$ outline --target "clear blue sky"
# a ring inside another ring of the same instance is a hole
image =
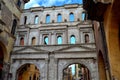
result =
[[[73,4],[77,3],[78,4],[82,4],[82,0],[31,0],[27,3],[26,3],[24,8],[27,9],[31,8],[32,7],[37,7],[42,6],[46,7],[55,6],[60,6],[66,4]]]

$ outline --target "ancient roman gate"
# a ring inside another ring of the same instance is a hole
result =
[[[75,75],[71,75],[71,79],[66,78],[65,75],[67,75],[67,73],[64,75],[64,72],[66,68],[73,64],[75,65],[77,64],[85,67],[83,68],[87,68],[87,74],[89,78],[85,79],[83,77],[83,80],[99,80],[98,77],[98,73],[97,56],[93,30],[92,26],[92,22],[88,20],[87,21],[85,17],[86,13],[84,9],[83,11],[82,5],[75,4],[73,5],[68,5],[56,7],[55,6],[51,7],[45,7],[47,8],[41,7],[33,8],[26,10],[24,10],[21,16],[20,24],[17,29],[16,34],[16,40],[13,51],[11,57],[11,67],[10,71],[12,78],[11,80],[19,80],[18,77],[17,72],[20,67],[25,64],[33,64],[39,69],[40,73],[39,79],[38,80],[74,80]],[[85,73],[85,69],[84,70],[81,76]],[[78,73],[78,70],[74,71]],[[70,68],[69,71],[70,73]]]

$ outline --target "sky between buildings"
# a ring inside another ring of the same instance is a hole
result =
[[[32,7],[38,7],[42,6],[46,7],[55,6],[61,6],[67,4],[77,4],[75,3],[80,4],[82,4],[82,0],[30,0],[27,4],[26,2],[24,9],[28,9]]]

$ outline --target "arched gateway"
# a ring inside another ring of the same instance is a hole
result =
[[[81,64],[77,64],[75,63],[74,65],[74,63],[66,67],[63,71],[63,80],[90,80],[90,78],[89,71],[87,67]]]
[[[38,68],[33,64],[26,64],[22,65],[17,71],[16,78],[16,80],[40,80],[40,72]]]

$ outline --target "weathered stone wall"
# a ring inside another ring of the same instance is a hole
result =
[[[13,53],[11,57],[12,62],[11,67],[12,79],[15,80],[17,75],[16,71],[23,65],[28,63],[36,65],[39,70],[41,75],[40,78],[43,80],[62,80],[63,78],[63,69],[64,69],[69,65],[75,63],[79,63],[84,65],[89,69],[90,73],[90,80],[98,80],[98,69],[96,57],[97,57],[95,49],[95,45],[93,44],[85,44],[73,45],[69,45],[65,44],[67,45],[60,45],[38,46],[26,46],[20,47],[18,46],[14,47]]]
[[[95,44],[93,31],[92,27],[92,22],[87,20],[83,21],[82,18],[82,13],[84,10],[82,9],[82,5],[66,5],[62,7],[49,7],[45,8],[39,7],[41,8],[32,8],[24,11],[24,13],[22,13],[20,24],[17,30],[16,35],[16,40],[13,51],[11,57],[11,67],[12,79],[13,80],[17,79],[17,75],[16,71],[24,64],[29,63],[36,65],[39,68],[41,76],[39,77],[43,80],[62,80],[63,78],[63,69],[67,67],[69,65],[73,63],[79,63],[84,65],[89,69],[90,73],[90,80],[99,80],[98,77],[98,72],[97,59],[96,48]],[[73,35],[75,36],[76,40],[75,44],[71,44],[70,42],[70,38],[72,34]],[[69,15],[72,11],[74,15],[74,21],[72,22],[69,21]],[[47,13],[48,14],[50,15],[51,19],[50,23],[46,23],[45,21]],[[62,22],[57,22],[57,16],[60,12],[62,16]],[[57,41],[57,37],[59,36],[62,36],[62,44],[58,45]],[[44,42],[44,37],[47,35],[49,39],[48,45],[45,45]],[[34,23],[34,20],[36,15],[40,16],[39,17],[39,23],[37,24]],[[88,34],[89,36],[89,42],[87,43],[85,43],[85,34]],[[31,44],[33,36],[34,37],[36,38],[35,44],[33,45]],[[24,45],[20,45],[20,39],[23,38],[24,38]],[[24,23],[24,17],[27,16],[27,21],[25,25]],[[54,22],[51,21],[54,20]],[[66,22],[65,20],[66,18]]]

